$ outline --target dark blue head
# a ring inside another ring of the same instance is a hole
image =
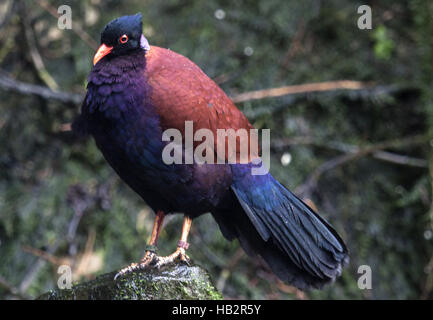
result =
[[[113,57],[127,54],[133,51],[140,50],[149,50],[149,45],[142,33],[142,17],[141,13],[130,16],[125,16],[114,19],[106,25],[101,34],[101,45],[94,57],[94,64],[95,64],[104,57],[107,56]]]

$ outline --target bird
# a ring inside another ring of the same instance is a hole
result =
[[[249,156],[241,161],[236,150],[236,161],[179,163],[166,163],[161,155],[169,143],[164,137],[166,130],[175,129],[186,136],[185,123],[190,122],[194,125],[194,132],[204,128],[215,134],[219,129],[252,130],[253,126],[222,89],[193,62],[186,57],[171,50],[151,45],[142,32],[142,13],[115,18],[102,29],[100,46],[93,58],[93,68],[88,76],[87,91],[79,113],[71,126],[74,132],[92,136],[98,148],[108,163],[125,183],[142,198],[156,214],[151,234],[142,259],[123,268],[115,275],[116,279],[128,273],[150,267],[159,268],[176,261],[189,263],[190,259],[186,253],[189,246],[188,237],[193,219],[207,213],[212,215],[224,237],[230,241],[237,239],[243,249],[249,256],[261,258],[275,275],[284,282],[300,289],[321,288],[341,275],[343,267],[348,263],[349,253],[345,243],[329,223],[304,202],[279,182],[268,172],[264,174],[252,174],[252,170],[262,165],[257,161],[257,154]],[[184,214],[182,232],[175,251],[166,257],[157,255],[157,242],[165,216],[171,214]],[[235,147],[246,141],[237,140]]]

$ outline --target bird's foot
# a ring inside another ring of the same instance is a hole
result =
[[[165,265],[172,263],[176,260],[179,259],[179,260],[184,262],[189,265],[190,258],[189,258],[187,254],[186,256],[185,249],[181,247],[178,247],[175,252],[165,257],[156,257],[155,261],[156,259],[155,267],[159,269],[160,268]]]
[[[122,269],[115,275],[114,279],[115,281],[118,277],[131,272],[145,269],[151,265],[152,265],[158,269],[164,266],[173,262],[178,259],[184,262],[189,266],[190,259],[185,251],[189,245],[187,242],[179,241],[178,246],[175,252],[165,257],[161,257],[156,255],[156,248],[151,248],[151,250],[148,249],[143,257],[139,263],[134,263]]]
[[[148,267],[152,262],[157,262],[155,261],[159,258],[156,254],[156,252],[153,248],[152,250],[147,250],[139,263],[133,263],[126,267],[122,269],[115,275],[114,279],[115,281],[118,277],[128,273],[130,273],[134,271],[142,270]]]

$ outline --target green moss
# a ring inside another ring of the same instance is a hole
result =
[[[39,297],[39,299],[50,300],[97,300],[101,299],[120,300],[153,300],[157,299],[208,300],[222,299],[222,297],[212,284],[208,272],[196,265],[188,266],[182,263],[174,265],[170,265],[159,270],[151,268],[126,275],[114,281],[115,272],[102,275],[91,281],[75,285],[71,290],[52,290]]]

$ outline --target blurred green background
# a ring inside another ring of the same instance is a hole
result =
[[[216,224],[208,214],[194,220],[191,237],[190,257],[211,272],[215,284],[227,299],[431,299],[433,295],[433,212],[432,208],[433,142],[433,2],[425,0],[397,1],[385,0],[377,1],[321,0],[212,1],[152,0],[108,1],[0,0],[0,299],[34,298],[57,285],[57,265],[71,264],[75,281],[91,279],[100,274],[116,270],[141,257],[155,216],[141,199],[123,184],[104,160],[92,140],[78,140],[67,127],[77,113],[102,27],[114,17],[142,12],[144,33],[151,44],[172,49],[192,59],[231,96],[254,90],[327,81],[348,80],[360,82],[360,87],[349,90],[334,89],[321,92],[308,92],[237,103],[256,128],[270,128],[272,149],[271,171],[281,182],[304,198],[311,199],[321,214],[331,222],[346,241],[351,253],[350,263],[336,283],[321,291],[302,292],[280,282],[259,260],[247,257],[237,243],[224,240]],[[174,251],[183,219],[180,215],[168,218],[158,244],[164,255]],[[73,30],[60,30],[57,25],[56,9],[64,3],[72,7]],[[371,31],[357,29],[358,7],[363,4],[370,5],[373,16]],[[357,286],[359,265],[369,265],[372,270],[372,290],[362,290]],[[27,83],[68,93],[67,101],[44,97],[40,87],[32,87],[35,94],[31,94]]]

